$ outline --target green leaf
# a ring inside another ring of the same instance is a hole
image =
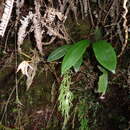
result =
[[[75,72],[78,72],[83,61],[83,57],[82,57],[74,64],[76,65],[73,65]]]
[[[67,52],[63,60],[61,69],[61,73],[63,74],[74,65],[77,63],[75,62],[79,62],[78,61],[83,55],[83,54],[88,46],[89,46],[89,41],[87,40],[83,40],[81,41],[80,41],[72,46]]]
[[[57,60],[64,56],[69,48],[72,46],[70,45],[65,45],[63,46],[58,48],[51,53],[48,58],[47,61],[50,62]]]
[[[102,70],[103,74],[99,77],[98,86],[98,92],[104,94],[105,94],[106,90],[107,90],[108,80],[108,72],[104,69],[100,67],[99,68],[101,72]]]
[[[96,58],[101,65],[105,68],[114,73],[115,73],[115,71],[117,63],[117,59],[116,54],[113,47],[108,42],[104,40],[99,40],[101,41],[98,41],[93,44],[93,48]]]

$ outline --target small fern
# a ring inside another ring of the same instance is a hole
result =
[[[69,113],[72,106],[73,94],[70,90],[71,80],[71,76],[69,71],[68,71],[64,74],[63,79],[60,86],[60,92],[58,100],[59,102],[59,109],[64,117],[64,121],[63,128],[63,130],[69,118]]]
[[[88,107],[85,101],[85,99],[82,99],[79,104],[78,107],[78,118],[80,122],[80,125],[79,130],[90,130],[88,125],[88,121],[89,121],[86,115],[87,115],[88,109]]]

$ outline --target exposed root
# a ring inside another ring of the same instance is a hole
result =
[[[127,45],[128,41],[128,32],[127,19],[126,17],[128,12],[127,5],[128,0],[124,0],[123,5],[124,11],[125,9],[123,16],[122,16],[124,19],[123,28],[124,26],[125,34],[125,40],[123,45],[122,48],[121,53],[117,56],[120,57],[122,55]]]

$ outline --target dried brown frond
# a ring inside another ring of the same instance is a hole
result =
[[[24,17],[22,21],[21,19],[21,25],[18,32],[18,39],[17,43],[18,47],[18,52],[21,52],[21,45],[22,45],[27,33],[26,29],[27,29],[29,22],[33,17],[33,16],[32,12],[28,12],[30,13],[25,17]]]
[[[38,51],[39,49],[40,54],[44,55],[43,54],[42,49],[42,35],[41,22],[40,23],[41,19],[40,9],[41,5],[40,7],[40,2],[37,1],[39,0],[37,0],[33,3],[35,3],[35,13],[33,18],[34,30],[34,35],[36,40]]]
[[[4,12],[1,19],[0,28],[0,35],[3,37],[5,33],[8,23],[10,19],[13,7],[14,1],[15,0],[6,0],[5,5]]]

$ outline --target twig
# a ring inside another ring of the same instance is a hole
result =
[[[54,106],[51,114],[49,119],[48,120],[46,127],[47,129],[49,125],[49,121],[50,122],[52,117],[57,104],[58,104],[58,100],[57,100]]]
[[[110,13],[111,10],[114,5],[115,1],[113,1],[108,11],[107,12],[107,13],[103,21],[104,25],[105,23],[107,18]]]
[[[6,53],[7,45],[9,35],[11,32],[12,27],[13,29],[14,24],[12,24],[8,32],[6,37],[4,50],[3,52]]]
[[[14,87],[11,93],[10,94],[6,104],[5,105],[4,110],[2,110],[3,112],[2,117],[0,122],[2,122],[4,118],[5,114],[7,110],[8,105],[13,94],[16,88]]]
[[[85,4],[83,7],[83,4],[81,0],[79,0],[81,9],[82,19],[84,19],[84,8]]]
[[[122,33],[119,22],[117,24],[117,30],[121,43],[125,42],[124,41],[124,37],[123,39]]]
[[[90,0],[87,0],[88,5],[88,9],[91,21],[92,26],[94,27],[95,26],[92,14],[90,4]]]

